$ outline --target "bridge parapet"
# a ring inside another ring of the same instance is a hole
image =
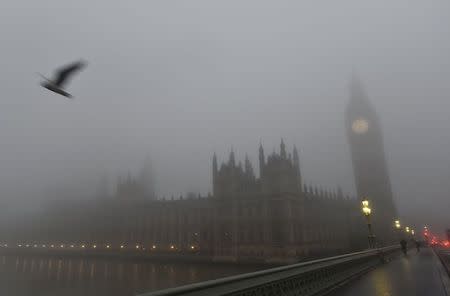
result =
[[[140,296],[176,296],[180,295],[195,296],[200,296],[223,295],[232,296],[299,295],[297,296],[322,294],[339,286],[357,276],[384,262],[399,253],[400,248],[397,246],[391,246],[382,248],[353,253],[295,264],[214,280],[143,294]]]

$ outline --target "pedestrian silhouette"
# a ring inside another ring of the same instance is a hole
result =
[[[402,239],[400,242],[401,247],[402,251],[406,257],[407,253],[407,244],[406,240]]]

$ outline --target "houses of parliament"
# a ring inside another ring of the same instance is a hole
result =
[[[396,215],[384,153],[381,129],[377,116],[360,83],[354,80],[350,88],[350,99],[346,113],[346,128],[352,157],[357,197],[344,196],[340,189],[329,191],[303,184],[301,166],[297,149],[288,152],[282,139],[278,151],[266,156],[263,146],[259,147],[258,173],[247,157],[242,163],[236,160],[234,152],[230,153],[225,162],[220,164],[215,153],[211,160],[212,192],[206,196],[191,195],[168,199],[157,199],[144,195],[143,184],[130,176],[118,182],[115,197],[84,201],[56,201],[39,216],[9,238],[16,243],[47,244],[65,244],[76,248],[80,246],[115,249],[124,248],[140,248],[155,254],[195,255],[215,261],[239,262],[248,261],[274,263],[294,262],[307,258],[336,254],[367,248],[367,225],[361,212],[360,200],[367,197],[373,205],[374,227],[378,244],[384,244],[392,240],[392,223]]]

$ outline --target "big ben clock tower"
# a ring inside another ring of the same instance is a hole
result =
[[[394,203],[384,150],[383,140],[381,128],[377,115],[373,107],[369,101],[361,84],[356,78],[353,77],[350,88],[350,100],[348,104],[346,115],[346,127],[354,173],[357,195],[360,200],[367,198],[369,200],[372,210],[371,218],[376,238],[379,243],[387,243],[394,239],[393,227],[397,214]]]

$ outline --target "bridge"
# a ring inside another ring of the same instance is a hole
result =
[[[173,296],[180,295],[195,296],[218,295],[242,296],[273,295],[322,295],[345,296],[362,295],[373,296],[416,295],[450,296],[449,266],[450,260],[450,252],[440,249],[422,248],[420,252],[411,249],[405,257],[396,245],[382,248],[369,250],[269,269],[261,271],[204,282],[145,294],[140,296]]]

